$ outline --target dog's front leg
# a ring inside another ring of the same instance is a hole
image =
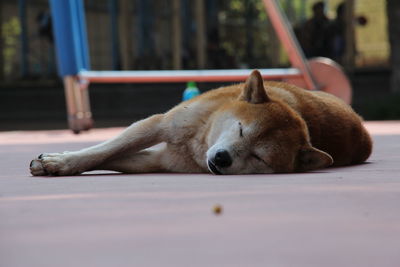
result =
[[[108,170],[120,172],[125,173],[138,173],[161,172],[166,172],[168,171],[162,163],[162,158],[165,153],[165,144],[161,145],[157,145],[156,148],[148,149],[137,152],[126,152],[119,156],[111,158],[105,161],[101,164],[95,167],[100,170]]]
[[[200,166],[193,160],[187,157],[187,153],[183,150],[179,150],[177,151],[175,147],[166,143],[162,143],[148,149],[137,152],[130,152],[130,151],[106,161],[102,164],[96,166],[96,169],[103,170],[110,170],[125,173],[131,173],[168,172],[173,172],[198,173],[207,172],[207,168],[203,168]]]
[[[155,115],[146,119],[133,124],[116,137],[100,144],[88,148],[73,152],[41,154],[38,158],[33,160],[30,165],[30,170],[32,175],[73,175],[96,169],[101,165],[108,160],[123,155],[125,151],[136,152],[159,143],[163,141],[163,115],[159,115]]]

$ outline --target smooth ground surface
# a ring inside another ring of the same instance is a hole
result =
[[[343,168],[333,168],[311,173],[271,175],[229,176],[170,174],[123,175],[112,173],[93,173],[76,177],[59,177],[55,178],[31,177],[28,170],[29,160],[43,152],[56,152],[79,149],[116,135],[121,129],[97,129],[76,137],[66,131],[30,132],[6,132],[0,133],[0,258],[0,267],[133,266],[394,266],[400,266],[400,122],[368,122],[367,126],[373,135],[375,144],[374,151],[367,164]],[[212,211],[217,204],[222,205],[222,213],[218,215]]]

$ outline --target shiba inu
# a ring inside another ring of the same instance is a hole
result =
[[[118,136],[101,144],[78,151],[72,152],[42,154],[31,162],[30,169],[32,175],[74,175],[93,170],[111,170],[125,173],[168,172],[202,173],[209,172],[216,174],[241,174],[299,172],[309,171],[332,166],[342,166],[364,162],[370,155],[372,148],[372,142],[369,134],[363,126],[361,118],[346,104],[336,97],[323,92],[305,90],[292,85],[280,82],[264,82],[260,73],[256,70],[250,74],[245,83],[224,87],[210,91],[188,101],[183,102],[164,114],[158,114],[132,124]]]

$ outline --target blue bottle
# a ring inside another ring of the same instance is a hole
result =
[[[182,100],[185,101],[193,98],[201,94],[198,88],[197,87],[195,82],[192,81],[187,83],[187,87],[184,91]]]

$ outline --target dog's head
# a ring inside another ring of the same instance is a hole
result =
[[[311,146],[308,130],[305,121],[292,109],[286,104],[277,100],[270,99],[266,92],[261,74],[257,71],[253,71],[243,86],[242,92],[239,98],[233,101],[229,101],[216,112],[207,139],[208,146],[207,157],[207,163],[210,171],[215,174],[239,174],[307,171],[327,167],[333,163],[332,156]]]

